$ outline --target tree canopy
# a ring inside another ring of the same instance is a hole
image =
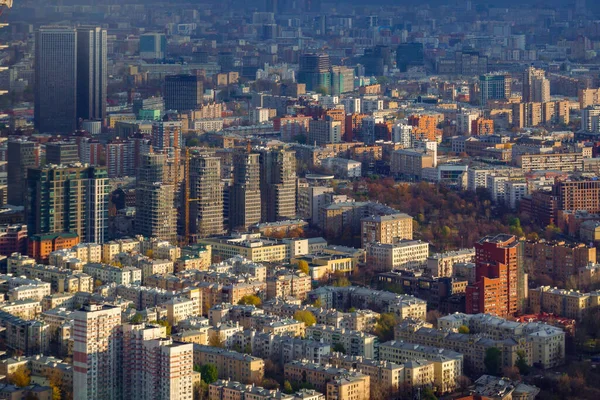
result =
[[[218,371],[217,367],[213,364],[205,364],[200,367],[200,369],[201,379],[208,384],[210,384],[214,382],[218,379]]]
[[[254,295],[247,295],[243,297],[239,300],[238,304],[243,305],[252,305],[257,307],[261,305],[262,303],[261,299],[258,296]]]
[[[294,313],[294,319],[301,322],[304,322],[307,327],[311,326],[316,324],[316,319],[315,315],[311,312],[307,310],[299,310]]]

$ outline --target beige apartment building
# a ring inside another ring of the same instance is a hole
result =
[[[259,358],[215,347],[205,346],[194,344],[194,365],[214,364],[218,370],[220,379],[229,379],[245,383],[261,382],[264,376],[264,361]]]
[[[465,249],[444,253],[437,253],[427,258],[427,270],[435,277],[454,277],[454,265],[460,263],[470,263],[474,261],[475,257],[475,250],[471,248],[472,249]]]
[[[515,165],[525,171],[540,170],[547,170],[564,171],[568,172],[573,171],[581,171],[583,167],[583,162],[584,156],[582,152],[578,152],[574,153],[560,153],[538,154],[524,154],[516,156]]]
[[[210,245],[212,248],[212,262],[217,263],[231,258],[237,256],[241,256],[248,260],[256,262],[281,262],[289,259],[289,250],[288,245],[278,241],[261,238],[260,234],[242,234],[244,235],[224,238],[213,238],[201,239],[197,242],[204,245]]]
[[[327,400],[370,400],[370,376],[358,373],[350,375],[342,376],[327,382],[326,393]]]
[[[392,244],[401,239],[413,240],[413,218],[407,214],[393,214],[382,216],[373,216],[361,219],[361,238],[362,248],[365,248],[368,243],[375,243]]]
[[[529,290],[529,296],[530,306],[533,313],[551,313],[560,317],[569,318],[581,321],[585,316],[586,311],[600,306],[600,293],[596,292],[588,293],[582,293],[578,291],[554,288],[547,286],[543,286],[538,288]]]
[[[330,399],[330,395],[337,399],[340,394],[338,384],[331,388],[331,393],[328,389],[328,384],[333,381],[342,377],[353,381],[355,380],[364,382],[362,385],[354,386],[354,391],[361,396],[360,399],[368,399],[370,394],[370,380],[368,376],[354,370],[348,370],[344,368],[336,368],[330,365],[321,365],[313,363],[295,360],[284,365],[284,378],[290,382],[309,383],[318,391],[328,393],[327,399]],[[342,392],[342,396],[349,396],[347,385]],[[340,386],[345,386],[342,382]]]
[[[311,277],[301,272],[296,272],[283,275],[277,275],[270,277],[266,280],[267,290],[267,299],[280,298],[294,297],[300,300],[304,300],[307,294],[312,288],[311,281]]]
[[[20,300],[15,302],[5,303],[0,305],[0,310],[25,320],[32,320],[42,313],[42,307],[39,301],[33,300]]]
[[[167,310],[167,320],[171,326],[176,326],[178,322],[192,316],[201,315],[202,306],[201,295],[200,298],[174,298],[163,304]],[[198,289],[194,290],[199,294],[201,293]]]
[[[435,347],[425,346],[399,341],[389,341],[379,345],[379,359],[400,364],[415,360],[419,360],[423,359],[433,363],[434,371],[434,381],[437,392],[444,393],[450,393],[456,390],[458,382],[458,378],[463,375],[463,355],[453,351]]]
[[[370,377],[370,382],[372,386],[376,386],[386,391],[390,391],[398,389],[404,382],[405,377],[403,365],[386,361],[375,360],[357,356],[349,356],[338,353],[333,353],[329,356],[322,359],[321,364],[328,364],[338,368],[344,368],[348,370],[354,369]]]

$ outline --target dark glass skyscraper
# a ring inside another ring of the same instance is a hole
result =
[[[41,133],[70,133],[76,129],[77,98],[77,34],[75,29],[68,27],[48,26],[40,28],[36,33],[35,48],[35,126]]]
[[[190,75],[174,75],[165,77],[165,94],[164,98],[165,104],[165,108],[168,110],[186,111],[199,109],[203,102],[204,87],[202,79],[200,76]]]
[[[306,91],[315,91],[321,89],[330,90],[331,86],[331,74],[330,69],[331,65],[329,55],[327,54],[314,54],[305,54],[300,57],[300,64],[298,76],[298,82],[306,84]]]
[[[424,58],[423,43],[405,43],[399,45],[396,51],[396,63],[397,68],[402,72],[406,72],[409,67],[416,66],[424,66]]]

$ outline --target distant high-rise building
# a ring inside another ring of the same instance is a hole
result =
[[[157,238],[160,240],[175,242],[177,235],[176,210],[174,207],[175,186],[158,182],[154,183],[145,183],[141,184],[136,187],[136,231],[143,236]]]
[[[392,52],[389,46],[379,45],[373,48],[366,49],[363,57],[362,58],[362,63],[365,69],[365,74],[372,76],[383,76],[392,65]]]
[[[406,72],[409,67],[416,66],[424,66],[424,58],[423,43],[404,43],[399,45],[396,51],[396,67],[402,72]]]
[[[331,66],[330,59],[328,54],[305,54],[300,57],[300,64],[298,76],[298,82],[306,85],[306,91],[312,91],[322,90],[329,92],[331,88],[331,74],[330,70]]]
[[[509,74],[501,73],[497,73],[495,74],[489,74],[481,75],[479,79],[480,100],[480,104],[484,106],[486,105],[488,100],[508,100],[511,96],[511,86],[512,80]]]
[[[525,275],[523,269],[523,256],[522,245],[514,235],[501,235],[485,237],[475,244],[476,258],[475,283],[468,286],[466,292],[466,311],[470,314],[487,313],[503,317],[511,316],[522,310],[524,297],[525,283]]]
[[[38,144],[30,141],[22,140],[9,140],[7,146],[7,189],[8,193],[7,198],[9,204],[17,206],[24,206],[26,202],[26,186],[28,168],[36,168],[39,164],[39,148]]]
[[[545,71],[542,69],[537,69],[529,66],[523,74],[523,91],[522,102],[527,103],[531,102],[540,103],[550,102],[550,81],[545,76]]]
[[[140,49],[140,58],[145,59],[151,60],[158,59],[164,59],[166,56],[166,52],[167,44],[166,35],[162,33],[148,33],[140,35],[139,51]]]
[[[191,202],[189,209],[190,233],[200,238],[224,234],[223,213],[224,209],[223,202],[223,185],[221,181],[221,162],[220,158],[207,155],[198,155],[191,158],[190,163],[190,198],[195,200]]]
[[[74,325],[73,366],[73,399],[115,399],[122,398],[122,369],[121,308],[103,305],[89,305],[73,314]]]
[[[338,95],[354,91],[354,87],[355,83],[354,81],[355,75],[354,69],[352,68],[337,66],[333,66],[331,69],[331,94]]]
[[[63,141],[59,142],[50,142],[45,145],[46,149],[46,164],[53,164],[57,165],[64,164],[72,164],[80,162],[79,155],[79,145],[75,142],[66,142]]]
[[[108,78],[107,71],[107,31],[99,27],[77,27],[77,118],[83,120],[103,120],[106,116],[107,82]]]
[[[154,237],[173,242],[177,239],[177,213],[175,207],[175,183],[168,180],[166,171],[167,165],[167,156],[163,154],[147,154],[142,156],[142,160],[138,171],[136,187],[136,229],[138,233],[147,237]]]
[[[70,133],[76,129],[77,105],[77,34],[75,28],[65,27],[54,27],[41,27],[36,33],[35,52],[35,127],[42,133]]]
[[[26,219],[29,234],[43,234],[68,232],[77,234],[82,242],[104,243],[106,236],[106,232],[108,224],[108,201],[109,189],[106,169],[102,168],[77,165],[66,166],[51,165],[41,168],[28,169],[27,186]]]
[[[175,150],[183,147],[182,122],[178,121],[157,121],[153,123],[152,134],[152,145],[154,149],[166,151],[171,155]]]
[[[261,207],[260,172],[260,156],[256,153],[248,153],[239,151],[233,155],[233,183],[229,190],[229,221],[231,230],[240,229],[246,231],[253,225],[261,222]]]
[[[165,107],[168,110],[176,110],[180,112],[200,109],[203,103],[204,87],[202,77],[194,75],[174,75],[165,77],[165,97],[164,95]]]
[[[297,187],[296,164],[295,152],[283,149],[267,149],[260,152],[261,179],[260,188],[262,196],[262,220],[266,222],[274,222],[289,219],[294,219],[296,216],[296,195]]]

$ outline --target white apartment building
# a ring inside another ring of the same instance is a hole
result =
[[[96,279],[102,281],[102,283],[115,283],[118,285],[140,285],[142,282],[142,272],[140,269],[133,267],[125,267],[121,268],[103,264],[88,264],[84,266],[84,272]]]
[[[74,371],[73,382],[73,399],[115,399],[120,398],[122,394],[118,376],[123,372],[119,361],[122,350],[120,340],[121,332],[121,308],[102,305],[88,305],[82,310],[73,313],[74,329],[73,366]]]
[[[376,336],[360,331],[347,330],[343,328],[337,328],[330,326],[317,324],[306,328],[306,338],[315,340],[335,346],[337,344],[343,345],[347,355],[362,356],[366,358],[375,358],[376,351],[375,346],[376,340]]]
[[[425,264],[429,255],[429,243],[418,240],[401,240],[393,244],[371,243],[367,244],[366,250],[367,256],[367,262],[371,264],[377,271],[387,271],[397,269],[409,269],[418,267]]]

